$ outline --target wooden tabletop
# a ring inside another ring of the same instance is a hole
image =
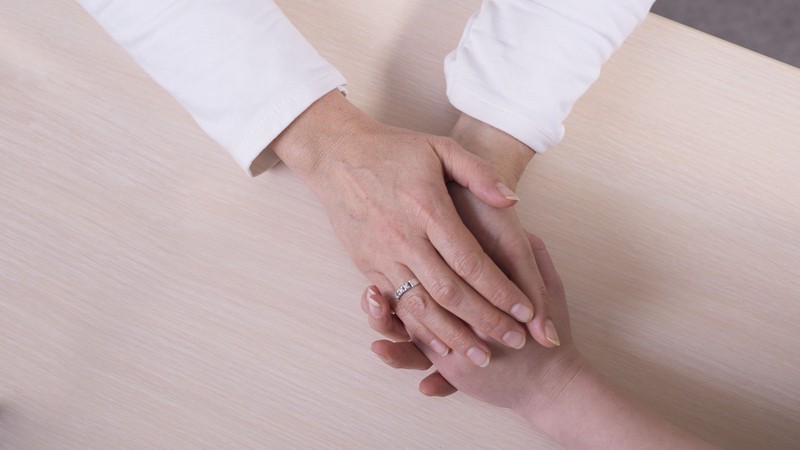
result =
[[[172,98],[158,88],[74,2],[0,0],[0,309],[0,448],[552,448],[556,446],[508,411],[487,407],[459,394],[446,399],[425,399],[415,388],[422,374],[388,369],[368,349],[374,338],[357,301],[366,282],[337,242],[321,207],[307,188],[283,165],[257,178],[248,178],[228,155],[203,134]],[[520,214],[526,227],[546,239],[566,284],[577,342],[589,359],[626,391],[671,420],[716,443],[732,448],[799,448],[800,439],[800,71],[661,18],[651,15],[604,68],[601,78],[567,120],[567,139],[531,164],[520,187]],[[281,6],[315,46],[349,78],[350,99],[384,122],[444,134],[457,116],[445,99],[442,58],[456,43],[477,1],[280,1]]]

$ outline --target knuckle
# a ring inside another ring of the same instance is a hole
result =
[[[463,306],[464,298],[460,289],[453,283],[445,280],[440,282],[432,287],[431,291],[437,303],[449,310],[458,310]]]
[[[460,148],[460,147],[455,140],[449,137],[445,136],[437,136],[435,139],[434,144],[438,147],[448,150],[455,150]]]
[[[392,327],[392,321],[390,316],[383,315],[379,318],[370,317],[369,323],[371,327],[374,330],[384,335],[390,332]]]
[[[465,355],[469,348],[474,347],[474,340],[472,334],[465,329],[461,330],[455,330],[448,336],[446,341],[448,346],[457,352]]]
[[[358,253],[352,253],[351,256],[354,263],[359,270],[363,273],[367,274],[374,271],[371,270],[371,257],[366,254]]]
[[[480,255],[475,252],[465,252],[465,253],[458,254],[454,260],[453,268],[464,280],[474,280],[480,277],[484,269],[483,261]]]
[[[439,205],[435,202],[425,197],[417,197],[424,200],[416,202],[416,207],[411,211],[414,211],[414,216],[420,220],[426,226],[430,223],[436,221],[440,211]],[[426,195],[430,195],[431,190],[426,190]]]
[[[471,159],[472,167],[474,171],[484,173],[489,172],[493,172],[493,168],[489,163],[482,159],[477,157]]]
[[[490,292],[488,297],[486,297],[489,302],[500,309],[506,309],[525,299],[521,299],[517,288],[508,280],[504,280]]]
[[[429,339],[430,333],[427,328],[418,322],[415,321],[413,324],[405,324],[405,330],[409,337],[412,337],[425,340]]]
[[[513,326],[509,325],[504,315],[496,311],[495,313],[483,315],[479,329],[488,335],[495,337],[501,337],[507,330],[512,328]]]
[[[430,142],[438,156],[445,165],[451,165],[456,158],[456,154],[460,147],[452,138],[446,137],[436,137]]]
[[[408,292],[400,300],[400,306],[409,314],[416,317],[423,315],[428,308],[429,302],[427,298],[417,293]]]

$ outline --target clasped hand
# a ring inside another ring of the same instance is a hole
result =
[[[416,277],[421,283],[390,304],[414,341],[444,356],[452,349],[481,368],[489,363],[492,348],[476,333],[512,348],[524,347],[527,331],[541,344],[551,348],[559,343],[555,329],[548,317],[547,292],[541,277],[529,277],[539,270],[511,206],[518,200],[509,186],[518,180],[503,180],[491,163],[462,148],[453,139],[423,134],[384,125],[360,111],[335,91],[321,98],[292,123],[270,146],[287,165],[306,181],[322,202],[338,237],[360,270],[390,299],[398,286]],[[448,193],[448,179],[453,182]]]

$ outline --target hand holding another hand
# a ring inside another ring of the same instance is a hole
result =
[[[615,386],[586,362],[573,342],[564,287],[543,242],[530,234],[529,240],[538,268],[550,294],[552,320],[561,332],[561,346],[549,349],[533,343],[520,350],[508,350],[489,340],[495,357],[487,368],[476,368],[461,355],[455,354],[440,356],[423,345],[403,341],[401,319],[392,315],[387,302],[379,294],[366,291],[362,297],[362,308],[368,312],[370,326],[385,336],[398,342],[383,340],[373,342],[371,349],[392,367],[425,370],[433,363],[437,370],[422,380],[419,390],[428,396],[445,396],[459,390],[470,396],[487,403],[512,409],[532,425],[566,448],[585,449],[606,448],[629,449],[711,449],[715,447],[664,420],[618,391]]]
[[[519,323],[529,323],[534,317],[533,303],[492,261],[462,222],[448,193],[445,181],[450,178],[493,208],[509,207],[516,202],[516,197],[489,165],[450,139],[417,133],[381,124],[357,109],[335,91],[321,98],[292,123],[270,147],[311,186],[324,205],[337,235],[359,268],[387,297],[408,280],[416,277],[422,284],[408,291],[393,307],[411,335],[443,356],[452,349],[479,367],[488,364],[491,353],[490,347],[472,331],[471,327],[505,346],[519,348],[525,344],[526,329]],[[537,333],[545,345],[554,345]]]
[[[492,207],[461,186],[451,183],[449,191],[458,212],[464,223],[481,245],[483,249],[494,262],[533,302],[537,315],[527,327],[536,341],[547,347],[559,346],[557,328],[549,316],[549,296],[545,283],[541,277],[525,231],[517,215],[515,207],[501,209]],[[451,136],[466,149],[485,160],[496,170],[505,184],[515,189],[527,165],[536,152],[508,134],[468,115],[462,114],[451,131]]]
[[[433,363],[438,370],[421,381],[419,390],[429,396],[441,396],[448,395],[457,389],[472,397],[497,406],[512,408],[521,413],[531,408],[545,410],[554,403],[558,395],[583,367],[583,359],[573,342],[563,285],[543,242],[533,235],[528,235],[529,243],[551,298],[551,316],[561,333],[561,345],[557,348],[548,348],[532,343],[517,351],[503,348],[490,340],[493,353],[493,361],[487,368],[476,368],[460,355],[440,356],[425,346],[403,341],[402,322],[398,317],[392,315],[387,301],[379,294],[371,294],[368,289],[362,297],[362,308],[368,313],[370,326],[383,335],[398,342],[380,340],[372,343],[372,350],[388,364],[396,368],[427,369]]]

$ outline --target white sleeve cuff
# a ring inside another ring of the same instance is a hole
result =
[[[458,47],[445,58],[445,69],[448,99],[457,109],[506,132],[537,151],[544,151],[559,142],[564,136],[563,122],[579,98],[598,77],[602,65],[646,16],[654,0],[484,0],[481,10],[470,19]]]
[[[79,0],[84,7],[152,78],[180,102],[204,131],[230,153],[241,167],[249,173],[256,174],[275,164],[277,157],[267,150],[254,166],[254,161],[279,134],[314,101],[346,82],[343,76],[320,56],[293,26],[272,0],[191,1],[183,0]]]

